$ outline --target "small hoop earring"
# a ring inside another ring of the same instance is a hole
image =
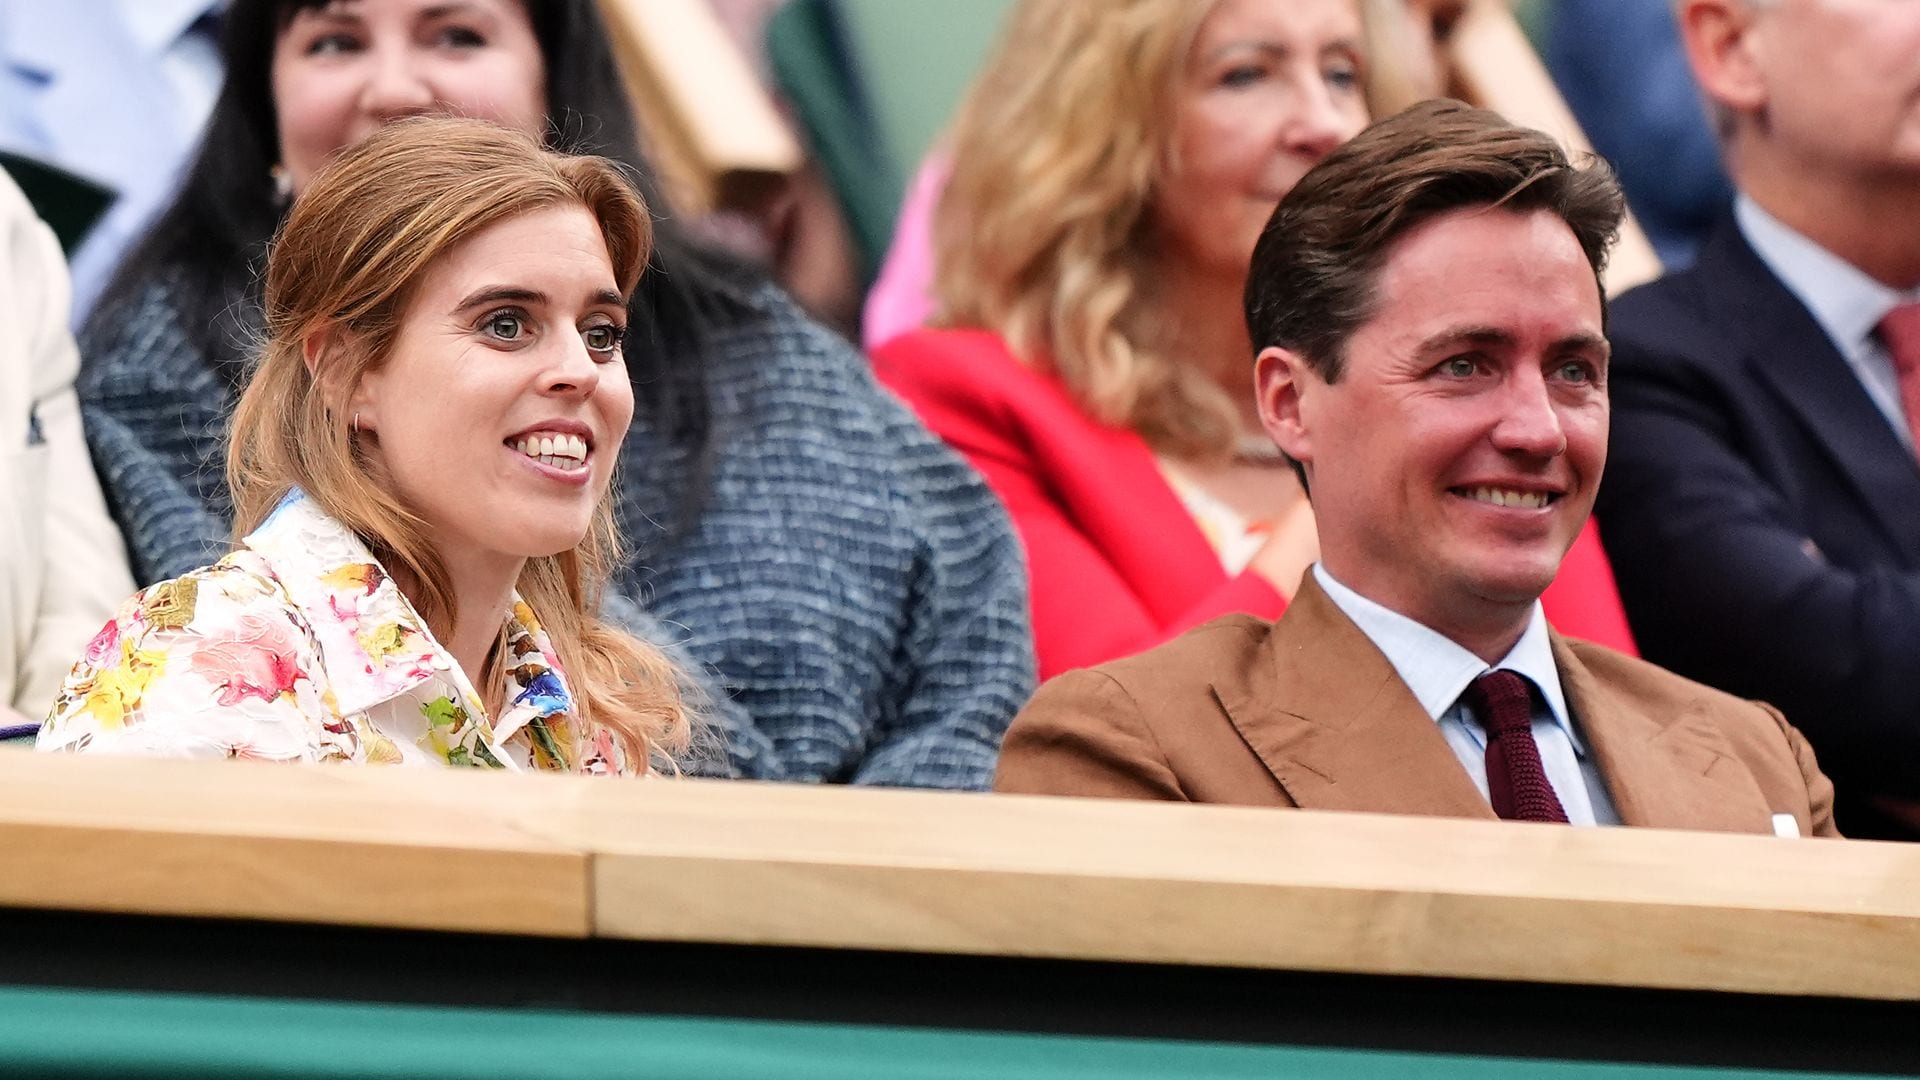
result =
[[[352,414],[350,425],[350,432],[352,436],[357,436],[361,434],[360,421],[360,413],[357,411]]]

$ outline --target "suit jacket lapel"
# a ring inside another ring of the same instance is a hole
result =
[[[1771,832],[1771,812],[1762,793],[1717,727],[1698,705],[1677,715],[1655,716],[1629,697],[1597,680],[1556,632],[1551,641],[1569,709],[1582,735],[1597,760],[1621,821],[1626,825],[1753,833]]]
[[[1920,460],[1900,441],[1811,313],[1764,264],[1728,217],[1694,270],[1726,306],[1717,329],[1742,344],[1751,368],[1779,394],[1786,408],[1799,416],[1855,488],[1859,500],[1881,524],[1890,544],[1920,559]]]
[[[1300,807],[1439,816],[1491,818],[1495,817],[1439,731],[1384,656],[1327,596],[1309,573],[1284,616],[1276,623],[1247,678],[1215,682],[1214,693],[1244,740]]]

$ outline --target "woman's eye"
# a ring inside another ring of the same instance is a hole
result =
[[[1219,82],[1221,86],[1233,88],[1249,86],[1259,82],[1266,74],[1265,69],[1259,66],[1247,64],[1234,67],[1229,69],[1221,75]]]
[[[483,328],[488,335],[502,341],[518,341],[524,337],[527,330],[526,321],[522,315],[508,311],[492,314],[483,324]]]
[[[477,48],[486,45],[485,37],[477,31],[467,27],[453,26],[442,29],[436,36],[436,42],[441,45],[459,48]]]
[[[1329,86],[1345,90],[1355,89],[1359,87],[1361,79],[1359,69],[1350,65],[1338,65],[1327,68],[1323,73],[1323,77]]]
[[[590,351],[602,354],[612,354],[618,350],[624,336],[624,328],[611,324],[598,324],[587,327],[583,332],[583,338]]]
[[[305,56],[319,56],[343,54],[359,50],[359,42],[347,33],[328,33],[320,36],[309,42],[304,51]]]

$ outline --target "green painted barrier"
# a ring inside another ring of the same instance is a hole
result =
[[[945,1080],[967,1076],[1012,1080],[1168,1080],[1174,1078],[1357,1080],[1391,1077],[1475,1080],[1819,1080],[1824,1074],[1421,1054],[1405,1052],[897,1028],[870,1026],[598,1014],[548,1009],[491,1009],[258,999],[174,994],[0,988],[0,1077],[184,1077],[565,1080],[605,1077],[718,1080]]]

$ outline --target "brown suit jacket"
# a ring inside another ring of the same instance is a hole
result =
[[[1274,624],[1239,614],[1215,620],[1147,653],[1052,679],[1016,719],[1006,738],[996,782],[999,791],[1136,798],[1479,818],[1495,817],[1442,735],[1385,657],[1309,576],[1284,616]],[[1804,739],[1772,707],[1735,698],[1639,660],[1555,634],[1551,643],[1570,711],[1604,778],[1622,822],[1632,825],[1771,834],[1773,814],[1792,813],[1803,835],[1835,836],[1831,788]]]

